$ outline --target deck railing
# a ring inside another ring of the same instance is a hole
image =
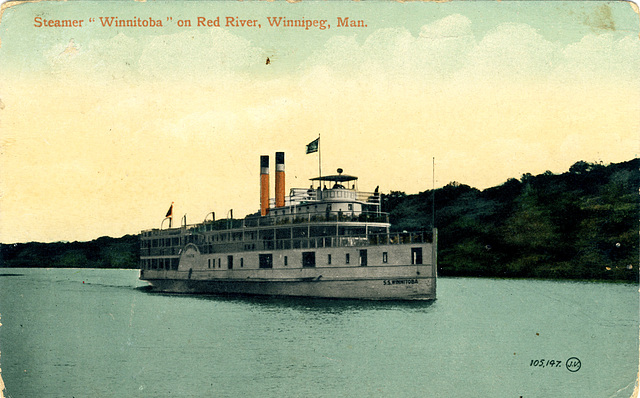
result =
[[[357,235],[339,235],[296,238],[276,239],[272,238],[246,241],[215,243],[205,242],[204,239],[197,238],[187,243],[194,243],[202,253],[224,253],[228,252],[278,250],[336,247],[351,247],[385,245],[428,243],[432,242],[433,237],[431,232],[400,232],[398,233],[367,234]],[[182,245],[172,245],[167,247],[140,247],[141,256],[175,256],[181,253]]]
[[[356,222],[389,223],[389,217],[388,213],[380,212],[330,211],[328,212],[309,212],[271,216],[252,216],[242,219],[222,219],[214,221],[208,221],[198,224],[193,224],[182,227],[162,230],[158,229],[147,230],[142,232],[143,237],[178,235],[184,234],[184,232],[199,233],[203,233],[209,231],[218,231],[248,228],[256,228],[272,226],[280,226],[290,224],[296,224],[324,222]]]

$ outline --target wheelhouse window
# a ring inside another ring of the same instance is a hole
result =
[[[382,257],[382,262],[386,264],[387,262],[388,264],[388,252],[383,252]]]
[[[350,263],[350,254],[348,253],[346,253],[345,258],[345,263],[348,264]]]
[[[331,265],[332,261],[331,254],[328,254],[327,260],[327,264],[330,265]]]
[[[228,255],[227,257],[227,261],[228,269],[233,269],[233,257],[232,255]]]
[[[315,267],[316,265],[315,256],[315,252],[303,252],[302,255],[302,266],[305,267]]]

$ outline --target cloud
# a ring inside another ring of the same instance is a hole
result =
[[[251,67],[264,62],[262,55],[263,50],[254,46],[247,40],[221,29],[212,29],[202,33],[198,31],[183,32],[171,35],[155,36],[148,40],[144,47],[139,63],[140,72],[151,78],[162,78],[168,75],[174,77],[185,77],[214,76],[220,73],[242,73]]]
[[[466,17],[455,14],[428,25],[423,26],[417,36],[412,35],[406,28],[390,28],[375,30],[360,43],[355,36],[334,36],[327,40],[323,48],[317,51],[302,64],[301,70],[309,71],[313,70],[320,71],[325,68],[343,76],[359,76],[365,78],[376,78],[379,74],[400,79],[410,78],[414,79],[439,77],[449,74],[462,66],[466,54],[475,46],[475,39],[471,31],[471,21]]]
[[[580,79],[598,78],[608,81],[637,82],[639,77],[635,71],[640,70],[640,42],[634,37],[615,33],[587,35],[578,42],[562,45],[546,38],[530,25],[522,23],[502,23],[478,39],[473,34],[471,20],[461,15],[451,15],[421,28],[418,34],[414,35],[405,28],[391,28],[376,30],[364,39],[354,36],[333,36],[318,50],[301,65],[301,74],[317,75],[321,80],[326,78],[348,80],[375,81],[379,86],[405,84],[424,87],[436,85],[448,89],[452,85],[497,84],[501,85],[520,82],[584,83]]]
[[[493,80],[497,79],[504,80],[540,78],[546,76],[552,69],[553,63],[557,49],[556,45],[546,40],[530,25],[506,23],[500,25],[485,35],[482,39],[470,52],[467,63],[462,72],[462,76],[471,79]]]
[[[466,16],[455,14],[422,26],[416,34],[403,27],[373,30],[368,36],[327,35],[327,39],[306,59],[290,69],[298,71],[289,77],[304,80],[314,75],[326,80],[377,82],[380,89],[399,84],[418,87],[496,83],[504,84],[515,81],[538,81],[571,82],[578,78],[602,76],[626,75],[625,80],[638,79],[636,71],[640,69],[640,42],[635,38],[615,33],[585,36],[581,41],[562,46],[544,37],[529,24],[502,23],[481,37],[475,37],[472,21]],[[272,79],[278,75],[264,73],[265,49],[224,29],[194,30],[172,34],[143,36],[136,38],[120,33],[108,39],[89,39],[58,43],[45,52],[51,72],[91,76],[95,79],[161,80],[166,79],[224,83],[234,79]],[[246,80],[239,83],[252,84]]]
[[[558,66],[556,75],[574,79],[578,81],[591,81],[595,80],[604,81],[616,80],[638,84],[638,70],[640,70],[640,40],[627,36],[620,38],[611,33],[598,35],[592,34],[585,36],[578,42],[570,44],[561,51],[562,63]]]
[[[124,78],[133,80],[141,78],[150,79],[186,79],[209,80],[246,72],[252,67],[263,62],[263,50],[252,45],[249,41],[222,29],[184,31],[173,34],[133,37],[120,33],[108,39],[87,39],[83,42],[73,42],[53,45],[45,54],[50,68],[49,73],[91,76],[95,79],[111,79]]]

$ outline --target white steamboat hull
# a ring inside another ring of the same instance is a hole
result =
[[[383,300],[431,300],[436,298],[436,278],[416,276],[414,271],[414,276],[401,277],[397,276],[385,279],[332,280],[320,278],[311,278],[311,280],[288,280],[284,281],[266,280],[206,280],[184,279],[146,279],[151,285],[153,290],[158,292],[198,294],[249,295],[260,295],[329,298]]]
[[[171,293],[210,294],[235,294],[381,300],[412,300],[436,298],[436,253],[432,244],[425,243],[402,245],[386,245],[339,248],[333,247],[276,251],[268,253],[252,252],[202,254],[195,245],[189,245],[182,251],[177,269],[146,269],[141,271],[140,279],[148,281],[153,291]],[[260,256],[269,256],[268,268],[259,268]],[[313,266],[304,266],[304,257],[310,253],[314,259]],[[230,262],[232,256],[238,257]]]

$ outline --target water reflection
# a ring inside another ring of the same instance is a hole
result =
[[[384,311],[425,311],[434,305],[435,300],[386,300],[382,301],[370,300],[344,299],[299,297],[240,295],[189,294],[165,293],[157,293],[147,286],[135,288],[137,290],[152,295],[167,297],[173,297],[177,300],[182,299],[206,301],[229,304],[248,306],[265,311],[276,311],[289,310],[330,314],[337,314],[345,312]]]

